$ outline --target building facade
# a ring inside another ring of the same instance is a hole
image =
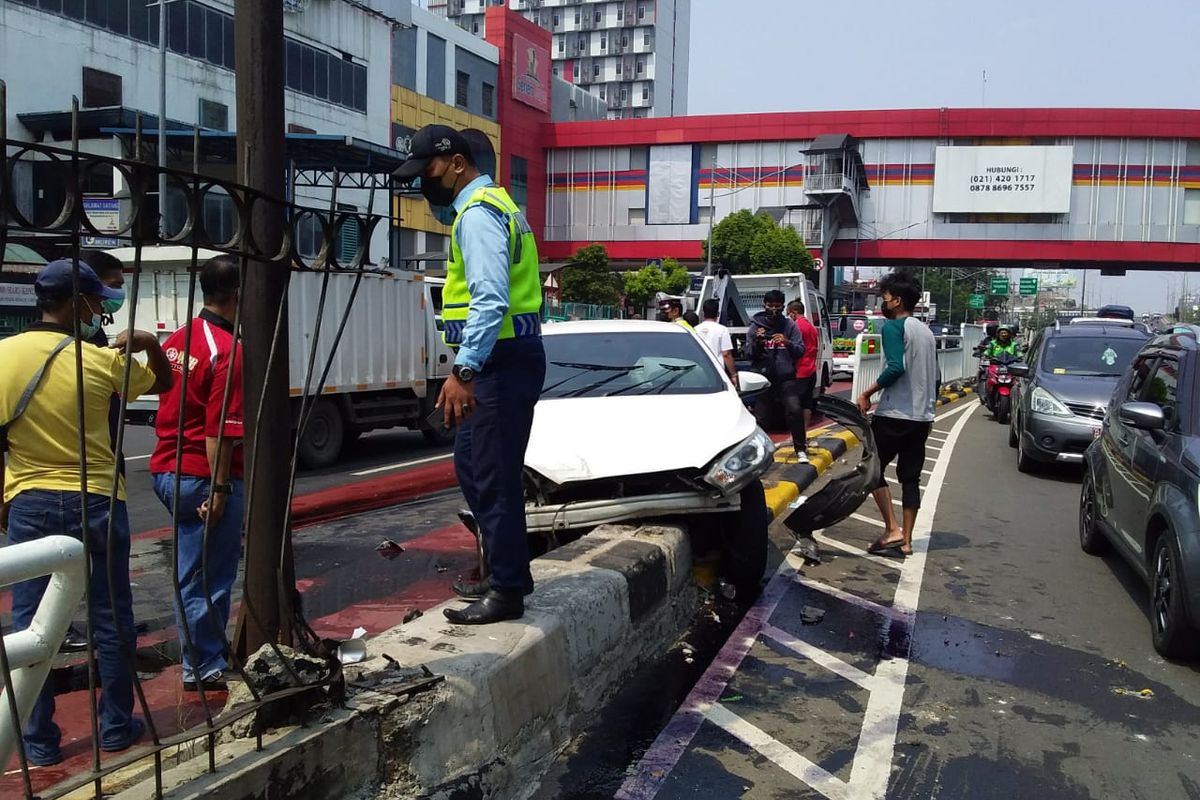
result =
[[[605,242],[612,258],[635,261],[670,256],[698,263],[710,223],[740,209],[766,213],[797,228],[814,254],[832,266],[986,264],[1009,266],[1120,269],[1143,266],[1175,268],[1200,263],[1200,111],[1095,109],[933,109],[892,111],[826,112],[690,117],[639,122],[557,123],[546,127],[547,171],[544,251],[550,258],[565,258],[585,243]]]
[[[554,74],[597,95],[609,105],[611,118],[665,117],[686,115],[687,105],[691,0],[507,0],[510,7],[552,33],[551,51]],[[487,36],[487,10],[505,0],[431,0],[429,8],[450,18],[465,29],[478,36]]]

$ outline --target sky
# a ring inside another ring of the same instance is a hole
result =
[[[808,0],[693,0],[688,114],[854,109],[953,107],[1123,107],[1200,108],[1200,0],[905,0],[859,0],[855,3]],[[1165,310],[1168,295],[1179,292],[1179,276],[1145,273],[1102,278],[1094,271],[1088,278],[1088,303],[1125,302],[1140,312]],[[1200,290],[1199,274],[1191,282]]]

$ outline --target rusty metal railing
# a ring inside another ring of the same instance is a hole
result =
[[[74,262],[74,306],[79,309],[79,268],[82,237],[113,237],[133,248],[126,334],[133,338],[147,247],[176,244],[190,249],[180,396],[185,398],[193,344],[191,331],[202,249],[236,257],[242,281],[252,268],[321,272],[323,284],[317,312],[317,331],[326,309],[326,287],[332,274],[353,272],[356,281],[341,315],[332,346],[323,366],[317,357],[318,335],[311,337],[296,443],[315,408],[307,389],[322,386],[347,323],[362,276],[370,270],[370,236],[384,217],[373,214],[374,192],[365,212],[343,210],[338,201],[343,177],[333,169],[327,208],[306,207],[204,173],[200,131],[194,131],[192,170],[161,168],[147,160],[139,117],[129,159],[85,153],[80,147],[77,101],[73,105],[71,142],[64,147],[9,139],[5,85],[0,80],[0,261],[10,237],[23,236],[58,242]],[[44,619],[40,609],[30,630],[39,629],[37,648],[26,647],[27,633],[11,631],[0,646],[0,672],[5,694],[0,712],[0,767],[7,763],[6,743],[12,742],[18,752],[23,797],[52,800],[91,784],[95,798],[103,796],[102,779],[136,762],[152,759],[158,797],[163,791],[163,754],[174,747],[203,739],[210,771],[216,771],[216,732],[251,714],[319,687],[334,687],[341,681],[339,664],[296,610],[300,648],[326,660],[329,674],[321,680],[303,680],[277,645],[270,645],[290,678],[290,687],[267,694],[236,656],[209,590],[208,545],[212,522],[204,520],[202,573],[207,604],[206,620],[223,643],[226,661],[247,685],[253,700],[232,710],[217,710],[197,673],[202,724],[172,733],[158,727],[136,663],[137,645],[123,625],[116,595],[110,590],[108,608],[97,608],[87,593],[87,665],[95,664],[97,650],[114,644],[95,640],[96,615],[109,615],[119,641],[115,643],[133,682],[135,705],[145,719],[149,741],[112,755],[102,755],[96,696],[96,670],[87,668],[91,740],[91,768],[55,785],[34,789],[19,724],[29,696],[36,695],[51,667],[45,653],[53,654],[67,624],[58,612]],[[111,472],[105,530],[96,532],[90,519],[87,436],[89,413],[84,387],[83,341],[77,315],[73,329],[79,462],[63,469],[78,480],[79,530],[66,531],[71,546],[52,536],[40,540],[83,557],[87,577],[102,569],[110,586],[128,581],[129,533],[116,523],[124,508],[119,496],[123,478],[119,456],[124,444],[133,359],[125,358]],[[56,165],[64,200],[54,214],[40,216],[13,194],[15,169],[30,162]],[[89,175],[109,169],[125,190],[124,211],[118,230],[99,230],[84,210],[84,190]],[[181,515],[195,510],[180,508],[180,463],[183,447],[183,414],[175,438],[172,595],[177,608],[184,606],[178,567]],[[161,232],[153,198],[162,173],[175,193],[182,196],[186,217],[176,231]],[[227,195],[232,208],[231,235],[215,239],[207,229],[204,211],[206,196]],[[287,221],[281,242],[255,242],[252,220],[267,207],[283,212]],[[29,578],[21,558],[31,547],[11,544],[0,549],[0,582]],[[299,252],[297,228],[301,223],[319,228],[323,243],[314,256]],[[236,373],[229,368],[223,386],[217,449],[221,449]],[[178,631],[182,653],[189,653],[198,670],[196,633],[182,613]],[[287,302],[279,308],[269,359],[287,358],[283,348]],[[351,227],[357,233],[354,254],[341,264],[336,240]],[[42,603],[59,610],[72,598],[60,587]],[[252,619],[260,613],[243,593],[241,606]],[[239,332],[243,306],[240,292],[233,328]],[[230,364],[234,363],[241,343],[235,334]],[[81,546],[91,536],[105,545],[99,548]],[[279,586],[280,591],[296,595],[296,586]],[[297,465],[292,458],[290,500]],[[255,733],[257,749],[263,746],[261,731]],[[247,490],[247,517],[254,494]],[[253,465],[248,464],[244,475],[253,476]]]

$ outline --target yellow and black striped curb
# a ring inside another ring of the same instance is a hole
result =
[[[775,454],[776,465],[764,477],[766,503],[774,518],[778,519],[805,489],[847,452],[860,444],[856,434],[835,425],[813,431],[816,436],[810,436],[807,452],[808,464],[796,461],[795,449],[791,446],[780,446]],[[967,386],[951,390],[943,390],[935,406],[940,407],[953,403],[974,393],[974,388]]]

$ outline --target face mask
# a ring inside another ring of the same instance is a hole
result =
[[[446,174],[428,180],[422,179],[420,189],[424,198],[434,207],[447,207],[451,205],[457,193],[458,179],[456,174],[454,184],[449,187],[445,186],[440,179]]]
[[[769,309],[765,309],[765,313],[768,319],[776,319],[780,316],[781,312],[776,309],[771,309],[767,308]]]
[[[113,298],[106,298],[102,299],[101,303],[103,314],[112,315],[122,308],[126,298],[124,289],[121,287],[111,290],[119,293],[119,297]]]
[[[93,311],[90,322],[79,322],[81,339],[89,340],[96,336],[100,329],[102,324],[102,319],[100,314]],[[88,309],[92,310],[89,302]]]

